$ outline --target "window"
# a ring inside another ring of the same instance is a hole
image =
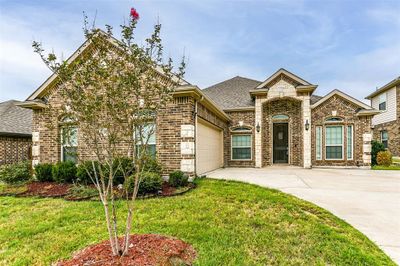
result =
[[[232,138],[232,159],[235,160],[251,160],[251,144],[252,140],[251,139],[251,135],[233,135]]]
[[[61,160],[64,161],[71,161],[75,163],[77,163],[77,158],[78,136],[78,132],[77,127],[73,126],[69,126],[67,127],[63,127],[61,130],[61,138],[62,142],[61,149]]]
[[[341,126],[327,126],[326,129],[325,141],[326,151],[326,159],[328,160],[343,159],[343,127]]]
[[[290,118],[286,115],[285,115],[279,114],[281,115],[275,115],[271,118],[274,120],[287,120]]]
[[[138,141],[136,145],[136,152],[138,153],[142,147],[143,146],[147,143],[147,151],[150,156],[155,157],[156,155],[156,128],[154,123],[150,123],[145,125],[136,127],[135,133],[135,137]]]
[[[322,128],[321,126],[317,126],[316,129],[316,159],[318,160],[322,160]]]
[[[379,98],[379,110],[381,110],[385,111],[386,109],[386,103],[387,99],[386,95],[387,97],[386,93],[384,93],[380,95]]]
[[[341,122],[344,120],[342,118],[338,117],[331,117],[324,120],[327,122]]]
[[[238,126],[240,127],[235,127],[231,129],[231,131],[236,132],[251,132],[252,128],[247,126]]]
[[[381,141],[385,148],[386,150],[388,147],[388,133],[385,129],[384,131],[381,131]]]
[[[347,128],[347,158],[348,160],[352,160],[353,158],[353,127],[352,125],[348,125]]]

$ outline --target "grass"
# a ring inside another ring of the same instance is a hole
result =
[[[400,170],[400,165],[397,165],[393,164],[389,166],[384,166],[376,165],[372,166],[372,169],[375,170]]]
[[[198,188],[181,196],[141,200],[137,201],[134,229],[135,233],[155,233],[177,237],[192,244],[198,253],[196,265],[395,265],[379,248],[362,234],[343,221],[324,210],[312,204],[280,192],[251,185],[235,182],[202,179],[198,181]],[[0,265],[48,265],[60,259],[70,257],[73,252],[81,249],[88,245],[107,239],[101,203],[91,201],[77,202],[70,202],[60,199],[21,198],[15,197],[0,197]],[[123,215],[124,202],[119,202],[118,214]]]

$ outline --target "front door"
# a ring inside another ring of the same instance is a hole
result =
[[[288,123],[274,123],[273,126],[273,163],[288,163]]]

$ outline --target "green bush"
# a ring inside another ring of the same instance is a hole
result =
[[[381,151],[385,151],[385,149],[384,145],[380,142],[376,141],[372,141],[371,156],[371,162],[372,166],[375,165],[377,165],[377,154]]]
[[[113,181],[114,185],[124,184],[125,180],[124,179],[124,172],[127,177],[133,174],[133,173],[135,169],[133,161],[133,159],[129,157],[120,157],[115,159],[113,163],[113,167],[114,171],[116,171]]]
[[[77,170],[76,177],[77,177],[76,181],[79,183],[84,184],[91,184],[93,183],[87,171],[88,170],[93,179],[95,175],[94,173],[93,166],[92,162],[94,162],[95,167],[98,175],[99,173],[99,165],[98,161],[86,161],[78,165]]]
[[[142,194],[147,194],[156,193],[162,189],[163,180],[161,176],[157,173],[151,172],[143,172],[141,176],[141,181],[139,187],[139,194],[144,195]]]
[[[8,183],[17,183],[26,181],[32,178],[31,171],[31,166],[29,161],[24,161],[14,164],[10,164],[1,166],[0,169],[0,181],[2,181]]]
[[[158,173],[160,176],[162,173],[162,167],[158,160],[154,158],[148,158],[144,166],[143,167],[143,171],[148,172]]]
[[[177,187],[186,186],[188,183],[188,175],[187,175],[181,171],[175,171],[171,173],[170,172],[169,179],[169,184],[173,187]]]
[[[379,151],[377,155],[377,164],[380,166],[385,166],[387,167],[391,165],[392,163],[392,154],[388,151]]]
[[[36,178],[37,180],[42,182],[49,181],[54,181],[52,175],[52,171],[53,165],[49,163],[43,163],[35,166],[35,170]]]
[[[59,162],[53,166],[52,170],[52,174],[53,180],[59,183],[71,183],[76,180],[76,176],[77,170],[75,163],[70,161],[66,161],[64,162]]]

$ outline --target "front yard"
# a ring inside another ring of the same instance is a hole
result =
[[[395,265],[379,248],[359,232],[341,220],[324,210],[311,204],[280,192],[242,183],[203,179],[198,181],[198,188],[181,196],[141,200],[137,202],[137,211],[135,226],[135,233],[157,233],[177,237],[193,245],[198,253],[196,263],[200,265],[279,265],[283,264],[330,265]],[[72,253],[88,245],[108,238],[103,219],[103,211],[100,203],[91,201],[73,202],[57,199],[0,197],[0,265],[47,265],[60,259],[70,257]],[[121,201],[120,211],[124,208]]]

